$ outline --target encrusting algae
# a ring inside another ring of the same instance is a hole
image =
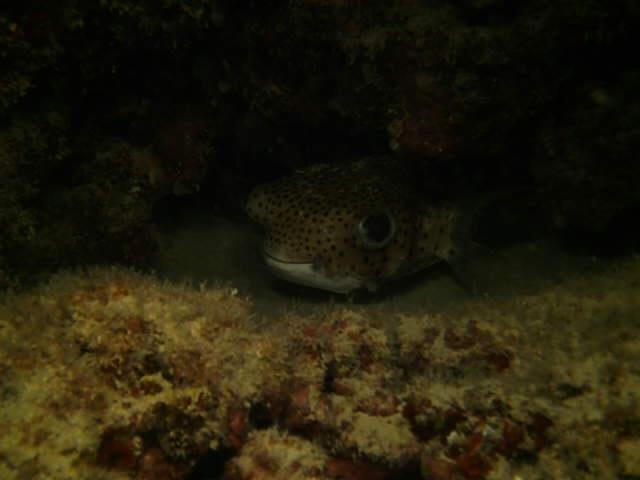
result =
[[[261,327],[253,320],[251,303],[231,288],[190,288],[162,283],[154,278],[119,269],[98,269],[76,274],[61,274],[28,293],[3,298],[0,308],[0,369],[2,385],[0,412],[0,479],[186,479],[200,458],[213,451],[229,451],[221,476],[227,480],[300,479],[397,479],[634,478],[639,476],[640,436],[640,347],[637,317],[640,312],[640,259],[632,259],[597,277],[585,277],[529,296],[466,303],[449,312],[419,317],[399,315],[381,319],[381,312],[336,308],[314,319],[289,315]]]

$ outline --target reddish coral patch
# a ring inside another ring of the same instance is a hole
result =
[[[181,472],[179,468],[169,463],[162,451],[158,448],[151,448],[144,453],[140,460],[138,472],[136,476],[136,480],[155,480],[159,479],[168,480],[176,480],[183,477],[185,472]]]
[[[498,452],[506,456],[511,455],[518,447],[524,439],[524,433],[520,427],[509,422],[505,421],[503,426],[502,435],[502,439],[497,448]]]
[[[499,372],[502,372],[508,369],[511,365],[512,357],[508,352],[502,351],[504,352],[490,352],[485,355],[485,360],[491,365]]]
[[[471,348],[475,344],[475,339],[473,335],[468,333],[466,334],[461,334],[457,332],[450,328],[445,331],[444,340],[446,345],[453,350],[463,350]]]
[[[289,425],[294,426],[297,424],[304,423],[304,418],[308,413],[310,409],[309,400],[309,386],[302,386],[293,391],[290,397],[288,415]]]
[[[327,463],[327,472],[330,477],[338,479],[349,480],[385,480],[393,478],[393,472],[387,468],[369,463],[360,461],[332,458]]]
[[[146,328],[145,327],[145,323],[143,319],[139,316],[130,315],[124,318],[123,322],[125,326],[129,333],[136,334],[144,333]]]
[[[119,429],[107,429],[102,435],[97,454],[97,460],[99,464],[107,468],[111,468],[121,470],[133,470],[136,466],[137,461],[133,439],[131,433],[125,430]]]
[[[425,478],[436,480],[453,480],[457,471],[457,465],[454,463],[443,459],[423,458],[422,463],[422,473]]]
[[[484,479],[491,469],[491,466],[487,459],[482,455],[476,452],[464,454],[455,459],[459,471],[466,479]]]
[[[248,413],[246,409],[242,408],[231,410],[229,417],[229,433],[228,438],[231,445],[235,448],[240,448],[244,443],[249,430]]]
[[[354,396],[355,392],[352,386],[339,379],[335,379],[332,385],[333,391],[336,395],[347,396]]]
[[[320,329],[317,325],[311,324],[303,327],[302,332],[303,335],[310,338],[316,338],[319,334]]]
[[[400,401],[395,397],[391,395],[385,394],[382,392],[378,392],[375,396],[362,400],[358,405],[358,409],[371,415],[384,417],[392,415],[397,412]]]
[[[552,425],[552,421],[542,414],[537,413],[532,415],[532,423],[530,427],[530,432],[534,442],[536,450],[542,450],[546,445],[547,441],[546,434],[546,430]]]

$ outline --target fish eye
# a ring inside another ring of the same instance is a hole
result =
[[[385,212],[368,215],[362,218],[358,224],[356,229],[358,238],[362,246],[368,249],[374,250],[386,247],[394,236],[396,231],[396,225],[391,215]]]

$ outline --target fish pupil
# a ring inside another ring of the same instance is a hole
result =
[[[363,221],[363,227],[368,238],[376,242],[382,242],[388,237],[391,231],[391,221],[387,214],[376,214],[366,217]]]
[[[385,213],[378,213],[365,216],[358,225],[358,229],[362,242],[366,248],[381,248],[387,245],[395,233],[395,223],[389,214]]]

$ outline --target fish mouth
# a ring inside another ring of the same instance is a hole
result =
[[[363,287],[364,283],[363,280],[353,276],[329,276],[321,272],[315,261],[293,261],[280,258],[270,253],[267,249],[263,248],[263,257],[266,264],[270,271],[276,276],[284,280],[309,287],[328,291],[341,294],[346,294]]]
[[[265,261],[270,260],[276,262],[280,264],[301,265],[313,265],[314,263],[313,259],[309,258],[309,259],[294,260],[288,259],[283,256],[276,253],[264,245],[262,249],[262,254],[265,260]]]

